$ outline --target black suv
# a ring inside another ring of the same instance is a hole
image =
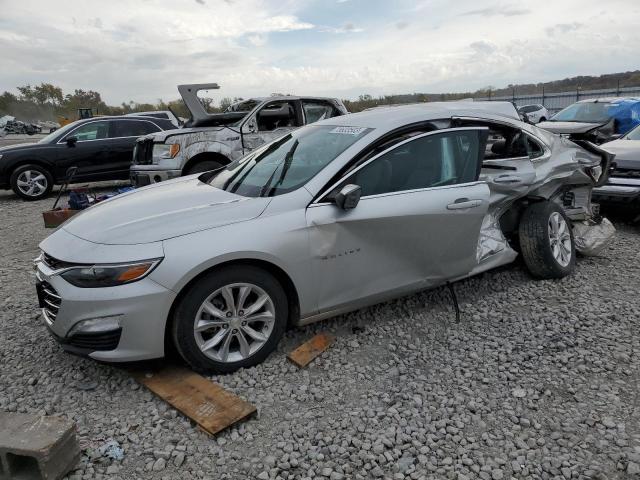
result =
[[[74,122],[48,135],[36,143],[15,145],[0,148],[0,188],[11,188],[17,195],[26,200],[38,200],[49,194],[55,184],[65,183],[68,168],[77,166],[74,181],[85,182],[128,179],[134,146],[138,137],[163,130],[176,129],[171,120],[149,117],[119,116],[117,117],[95,117]]]

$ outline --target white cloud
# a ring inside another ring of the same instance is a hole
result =
[[[0,49],[3,53],[0,71],[0,92],[27,83],[51,82],[68,91],[78,88],[99,90],[108,102],[115,104],[125,100],[148,101],[177,98],[176,84],[213,81],[221,84],[220,96],[250,96],[278,91],[355,97],[359,94],[458,91],[471,90],[487,85],[542,81],[583,74],[596,74],[638,68],[636,47],[640,42],[640,6],[629,6],[628,0],[610,0],[605,11],[599,0],[565,0],[548,4],[539,0],[501,1],[478,8],[474,0],[425,0],[418,4],[407,2],[402,9],[390,5],[388,17],[372,19],[363,14],[353,24],[346,18],[336,18],[331,28],[307,15],[309,0],[270,2],[265,0],[168,2],[157,0],[133,2],[118,0],[97,4],[83,0],[67,0],[64,10],[52,2],[25,0],[4,8],[0,21]]]

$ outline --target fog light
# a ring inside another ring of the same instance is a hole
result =
[[[101,333],[110,332],[121,328],[121,323],[120,321],[121,315],[114,316],[109,316],[83,320],[77,323],[72,327],[67,336],[72,336],[78,333]]]

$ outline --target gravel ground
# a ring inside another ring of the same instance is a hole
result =
[[[258,406],[258,416],[211,439],[133,380],[125,369],[65,354],[48,335],[37,311],[31,266],[39,241],[47,235],[39,213],[53,202],[24,203],[8,193],[0,193],[0,279],[3,294],[0,301],[0,410],[61,415],[76,420],[84,455],[72,479],[120,478],[323,479],[521,478],[631,478],[640,475],[640,430],[638,404],[640,297],[640,227],[619,222],[617,239],[600,258],[580,258],[575,275],[560,281],[532,281],[520,263],[456,284],[463,320],[457,325],[448,292],[439,288],[289,332],[278,349],[262,366],[211,379]],[[338,342],[304,371],[286,362],[285,353],[320,330],[336,333]],[[114,439],[125,451],[121,462],[100,455],[100,447]]]

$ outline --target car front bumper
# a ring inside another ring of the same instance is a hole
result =
[[[99,288],[81,288],[71,285],[43,262],[37,262],[36,267],[36,286],[42,313],[42,318],[49,331],[65,350],[78,354],[85,355],[97,360],[113,362],[127,362],[164,357],[165,326],[175,293],[163,287],[147,277],[139,281],[117,287]],[[89,323],[92,327],[86,328]]]
[[[593,189],[592,197],[596,200],[602,202],[621,202],[628,203],[640,201],[640,178],[630,178],[611,176],[605,185]]]
[[[180,177],[182,173],[181,170],[175,170],[159,169],[157,165],[133,165],[130,170],[130,179],[133,186],[140,187],[164,181],[175,178]]]

